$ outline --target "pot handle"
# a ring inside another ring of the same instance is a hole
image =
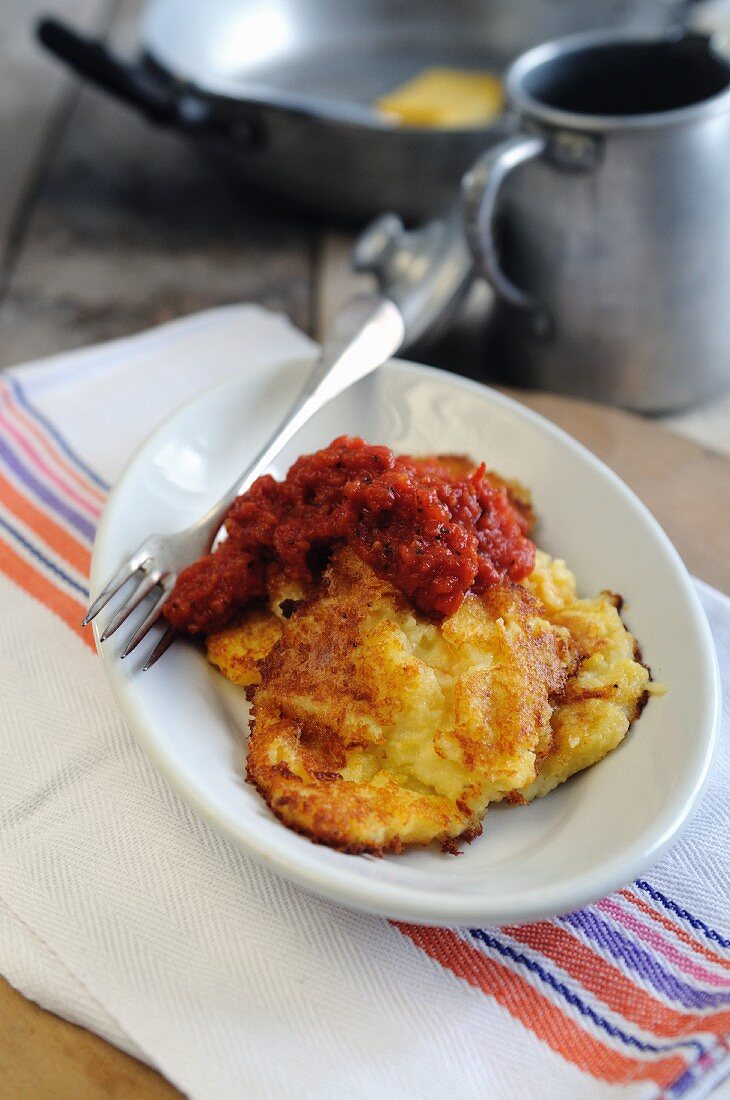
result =
[[[501,267],[494,232],[494,218],[498,197],[502,186],[509,174],[521,165],[540,157],[548,147],[546,139],[533,135],[518,134],[487,150],[463,178],[462,195],[466,235],[478,272],[485,277],[499,297],[513,306],[532,313],[536,332],[545,332],[549,327],[549,316],[522,290],[507,277]]]
[[[174,89],[142,65],[129,62],[117,57],[101,42],[82,35],[66,24],[54,18],[46,17],[37,24],[37,35],[43,46],[81,76],[128,104],[137,108],[151,121],[159,125],[176,127],[191,131],[216,131],[228,134],[234,128],[236,138],[246,137],[253,145],[256,139],[254,124],[238,116],[233,127],[232,120],[225,119],[203,98],[185,89]]]

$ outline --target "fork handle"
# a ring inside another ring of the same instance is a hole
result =
[[[262,474],[301,427],[332,398],[379,367],[401,347],[405,333],[404,321],[399,309],[390,298],[382,295],[370,294],[355,297],[338,313],[326,335],[321,352],[289,412],[240,477],[223,496],[196,525],[203,532],[208,531],[212,542],[234,500]]]

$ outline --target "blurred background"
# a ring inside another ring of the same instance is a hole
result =
[[[597,26],[661,29],[717,6],[656,0],[459,0],[421,5],[420,31],[413,21],[413,5],[384,0],[370,4],[314,0],[309,4],[258,5],[237,0],[155,0],[3,0],[0,30],[0,120],[3,156],[0,160],[0,367],[131,333],[197,310],[249,300],[285,313],[300,328],[319,339],[338,305],[371,278],[351,272],[351,250],[358,231],[374,213],[393,208],[412,221],[440,208],[477,151],[506,133],[498,110],[484,131],[440,124],[440,144],[423,145],[423,129],[402,128],[396,143],[386,144],[399,127],[371,125],[373,102],[432,63],[487,67],[498,77],[519,52],[550,37]],[[35,29],[41,16],[55,16],[131,61],[153,39],[168,69],[162,94],[156,76],[145,95],[165,96],[193,73],[212,82],[216,134],[203,133],[196,99],[182,103],[183,129],[201,131],[202,146],[165,125],[152,125],[136,111],[75,77],[38,45]],[[488,381],[483,337],[491,306],[491,292],[482,284],[475,286],[448,331],[413,348],[412,356]],[[274,117],[263,116],[266,130],[285,129],[288,161],[266,160],[271,146],[255,111],[234,120],[218,110],[243,64],[249,85],[277,83],[280,100]],[[303,96],[308,113],[318,114],[322,93],[341,106],[334,110],[335,125],[358,132],[358,156],[328,151],[298,112]],[[680,427],[691,434],[700,417],[703,439],[729,451],[727,412],[714,405],[679,417]],[[301,30],[299,43],[288,41],[277,12],[308,8],[309,27],[329,35],[324,47]],[[375,41],[385,69],[374,74],[368,60]],[[249,14],[242,30],[235,20],[244,8]],[[231,156],[231,133],[241,147]]]

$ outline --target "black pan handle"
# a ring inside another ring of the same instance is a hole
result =
[[[148,119],[157,124],[192,131],[209,131],[253,145],[260,145],[260,134],[254,121],[237,112],[235,116],[215,109],[211,102],[189,90],[174,88],[143,66],[116,57],[103,43],[80,34],[66,24],[54,18],[45,17],[37,25],[37,35],[43,46],[78,74],[116,97],[140,110]]]

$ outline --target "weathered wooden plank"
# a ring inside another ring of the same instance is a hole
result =
[[[661,418],[661,422],[671,430],[676,431],[702,445],[730,457],[730,390],[703,405],[672,416]]]
[[[36,45],[33,29],[39,16],[53,7],[83,28],[94,29],[102,26],[108,12],[110,0],[62,0],[54,5],[45,0],[3,0],[0,22],[0,195],[0,277],[5,275],[28,208],[32,204],[33,192],[71,105],[72,80]]]
[[[45,1011],[23,997],[0,977],[0,1076],[3,1100],[157,1100],[174,1100],[182,1095],[155,1071],[89,1032]]]
[[[175,135],[149,126],[141,118],[92,89],[83,89],[34,211],[0,311],[0,366],[140,330],[160,321],[207,307],[240,301],[256,301],[288,313],[301,328],[310,328],[310,270],[314,231],[301,216],[243,190],[228,173]],[[116,30],[127,37],[136,4],[124,6]]]
[[[508,390],[509,394],[566,430],[601,458],[630,486],[651,510],[674,543],[690,572],[730,595],[730,560],[727,549],[730,532],[730,459],[669,430],[659,422],[593,403],[530,391]]]

